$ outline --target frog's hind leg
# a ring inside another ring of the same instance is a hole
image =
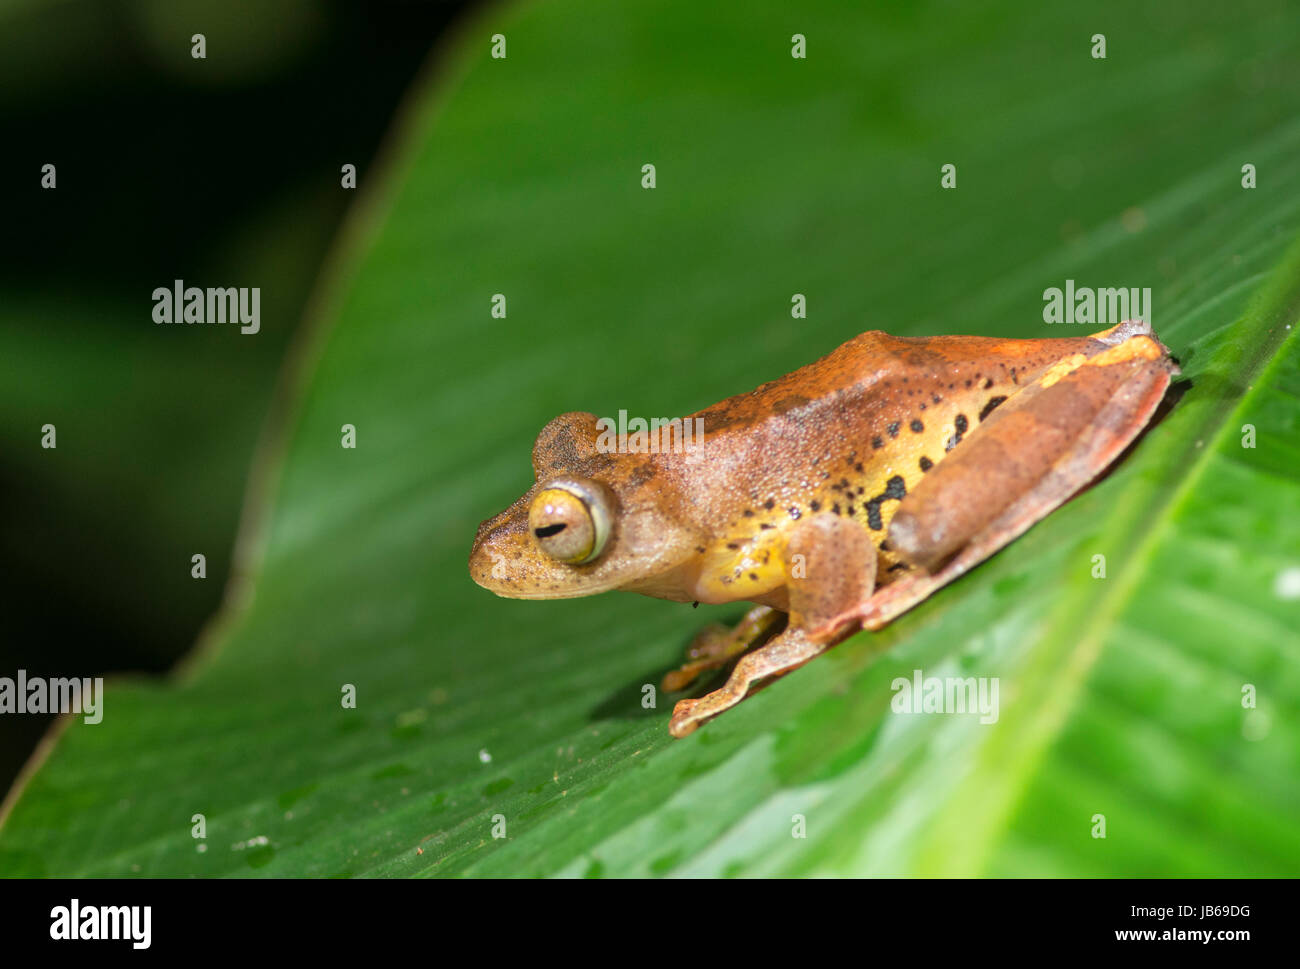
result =
[[[914,567],[840,621],[856,620],[871,630],[882,626],[1006,545],[1079,491],[1114,461],[1148,423],[1177,369],[1159,342],[1141,334],[1054,375],[1050,373],[1003,405],[956,451],[944,459],[903,501],[890,524],[889,545]]]
[[[675,692],[685,689],[705,671],[722,667],[752,647],[766,640],[779,629],[785,618],[783,614],[764,605],[751,609],[732,629],[720,624],[711,624],[700,631],[686,649],[687,661],[679,668],[666,674],[662,679],[661,688],[666,692]]]

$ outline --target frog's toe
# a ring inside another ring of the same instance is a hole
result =
[[[690,663],[684,665],[680,668],[666,673],[661,680],[661,689],[665,692],[678,692],[689,687],[699,676],[705,667],[703,664]]]
[[[703,718],[693,716],[692,712],[698,703],[700,699],[682,699],[675,705],[669,725],[669,733],[676,738],[682,738],[693,732],[699,725]]]

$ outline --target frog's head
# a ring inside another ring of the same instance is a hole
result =
[[[469,568],[473,581],[503,597],[541,599],[579,597],[613,589],[654,586],[691,557],[697,544],[693,530],[674,513],[681,506],[673,474],[655,453],[607,453],[597,446],[600,435],[595,414],[575,412],[556,417],[540,433],[533,448],[534,486],[504,511],[480,524],[470,555]]]

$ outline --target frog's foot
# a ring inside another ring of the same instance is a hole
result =
[[[1140,332],[1052,382],[1043,381],[1004,404],[902,502],[890,525],[889,543],[917,567],[861,604],[855,616],[866,629],[879,628],[1009,543],[1080,490],[1109,466],[1146,426],[1177,369],[1165,355],[1163,345]],[[1038,442],[1031,454],[1015,445],[1026,440]]]
[[[720,624],[711,624],[700,631],[686,650],[687,660],[680,668],[665,675],[660,686],[666,692],[676,692],[686,688],[703,672],[723,666],[745,651],[774,633],[784,618],[784,614],[765,606],[757,606],[746,614],[735,627],[729,628]]]
[[[668,729],[674,737],[681,738],[693,732],[700,724],[739,703],[747,696],[752,685],[763,679],[781,675],[804,664],[828,648],[827,644],[814,642],[800,629],[789,625],[786,630],[759,649],[743,657],[736,666],[728,680],[721,688],[699,699],[683,699],[676,704]]]

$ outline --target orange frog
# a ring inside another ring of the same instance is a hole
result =
[[[724,665],[744,652],[724,686],[700,698],[678,701],[668,728],[678,738],[745,698],[752,685],[800,666],[859,628],[877,629],[1007,544],[1098,476],[1146,426],[1178,368],[1146,322],[1128,321],[1094,335],[1053,339],[1004,339],[964,336],[898,337],[874,330],[856,337],[818,361],[692,416],[704,434],[692,449],[654,453],[611,453],[594,414],[572,412],[553,419],[538,436],[532,456],[536,482],[521,498],[479,527],[468,564],[474,581],[503,597],[542,599],[576,597],[617,589],[678,601],[756,603],[734,630],[711,626],[696,638],[681,669],[665,676],[664,689],[681,690],[702,671]]]

